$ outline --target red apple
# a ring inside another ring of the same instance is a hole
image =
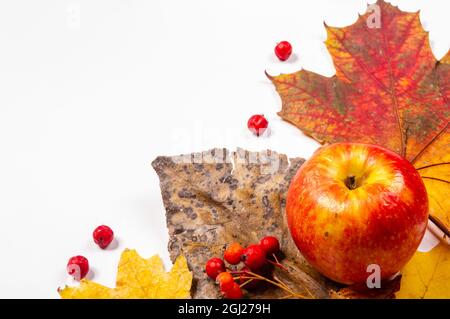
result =
[[[412,256],[423,238],[426,229],[428,217],[428,197],[420,175],[408,161],[395,153],[379,146],[355,143],[340,143],[319,148],[308,161],[303,164],[291,182],[287,197],[286,212],[290,231],[295,243],[302,254],[319,272],[337,282],[345,284],[364,284],[370,274],[367,267],[373,263],[380,267],[381,280],[386,279],[399,272]]]

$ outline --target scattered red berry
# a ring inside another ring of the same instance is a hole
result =
[[[277,238],[273,236],[267,236],[262,239],[261,238],[260,244],[261,248],[265,251],[266,255],[270,256],[271,255],[279,251],[280,250],[280,246],[279,242]]]
[[[225,298],[232,299],[240,299],[243,297],[243,293],[239,285],[240,284],[234,283],[231,289],[230,289],[225,292],[224,293]]]
[[[268,126],[268,122],[264,115],[254,115],[249,118],[247,125],[249,130],[253,133],[258,136],[258,137],[264,133]]]
[[[93,237],[95,242],[99,247],[103,249],[107,247],[112,241],[114,237],[114,234],[111,228],[105,225],[101,225],[96,228],[93,233]]]
[[[287,60],[290,56],[292,52],[292,48],[291,44],[287,41],[280,41],[276,46],[274,51],[279,60],[283,61]]]
[[[207,274],[211,279],[215,280],[219,274],[225,271],[225,265],[222,259],[215,257],[216,258],[212,258],[207,261],[205,269]]]
[[[244,254],[242,256],[242,260],[244,261],[245,265],[249,267],[252,270],[257,270],[261,268],[265,263],[265,259],[266,255],[264,250],[262,249],[260,245],[255,244],[249,246],[244,250]]]
[[[241,255],[243,254],[244,250],[244,249],[239,243],[235,242],[228,246],[224,253],[224,259],[230,264],[234,265],[238,264],[241,260]]]
[[[228,272],[222,272],[217,276],[216,281],[219,285],[222,292],[225,293],[231,289],[232,289],[235,283],[234,280],[233,276]]]
[[[83,279],[87,274],[89,271],[89,263],[87,259],[83,256],[78,255],[80,256],[75,256],[70,258],[67,265],[67,270],[68,274],[74,277],[74,279],[79,280]]]

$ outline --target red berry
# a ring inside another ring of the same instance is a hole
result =
[[[280,246],[279,242],[277,238],[273,236],[266,236],[260,241],[260,245],[263,250],[265,251],[266,255],[271,255],[279,251],[280,250]]]
[[[230,264],[234,265],[238,264],[241,260],[241,255],[243,254],[244,250],[244,249],[239,243],[235,242],[228,246],[224,253],[224,259]]]
[[[210,278],[215,280],[217,276],[221,273],[225,271],[225,265],[222,259],[218,258],[215,257],[208,260],[206,264],[205,269],[207,274]]]
[[[87,274],[89,271],[89,263],[87,259],[83,256],[78,255],[70,258],[67,265],[67,270],[68,274],[74,277],[74,279],[79,280],[83,279]]]
[[[255,244],[248,246],[244,251],[244,255],[243,253],[242,258],[246,266],[247,266],[252,270],[257,270],[261,268],[265,263],[265,259],[266,255],[264,250],[262,249],[260,245]]]
[[[222,272],[217,276],[216,281],[219,285],[222,292],[224,293],[233,288],[234,282],[235,284],[233,276],[228,272]]]
[[[276,46],[274,51],[279,60],[283,61],[287,60],[290,56],[292,52],[292,48],[291,44],[287,41],[280,41]]]
[[[247,125],[249,130],[253,133],[258,136],[258,137],[264,133],[268,126],[268,122],[264,115],[254,115],[249,118]]]
[[[95,242],[99,247],[103,249],[107,247],[112,241],[114,237],[114,234],[111,228],[105,225],[101,225],[96,228],[93,233],[93,237]]]
[[[240,284],[234,283],[231,289],[230,289],[225,292],[224,293],[225,298],[232,299],[240,299],[243,297],[243,293],[239,285]]]

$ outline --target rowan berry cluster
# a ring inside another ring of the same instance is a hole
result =
[[[236,242],[227,246],[222,258],[215,257],[208,260],[205,266],[206,274],[217,283],[224,297],[231,299],[239,299],[243,297],[243,293],[242,289],[244,286],[248,289],[252,288],[260,281],[266,279],[261,274],[268,264],[283,266],[278,262],[276,255],[280,250],[280,245],[278,239],[272,236],[266,236],[257,244],[252,244],[246,247]],[[230,265],[236,266],[243,265],[238,271],[232,271],[226,266],[226,262]]]

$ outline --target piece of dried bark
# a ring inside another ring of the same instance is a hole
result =
[[[286,257],[282,263],[289,271],[275,268],[274,277],[279,278],[295,292],[317,298],[341,297],[329,292],[337,290],[337,285],[322,276],[306,262],[297,249],[290,236],[284,214],[285,197],[290,181],[304,160],[300,158],[289,159],[284,155],[269,150],[257,153],[239,149],[235,153],[224,149],[214,149],[207,152],[168,157],[160,156],[153,161],[152,165],[158,174],[170,237],[168,247],[172,261],[180,254],[185,255],[194,276],[192,298],[220,298],[219,288],[204,274],[204,267],[207,260],[215,256],[221,257],[226,245],[235,241],[245,245],[259,242],[259,239],[267,235],[273,235],[279,238],[282,250]],[[286,291],[272,286],[249,292],[249,298],[281,298],[286,296]]]

